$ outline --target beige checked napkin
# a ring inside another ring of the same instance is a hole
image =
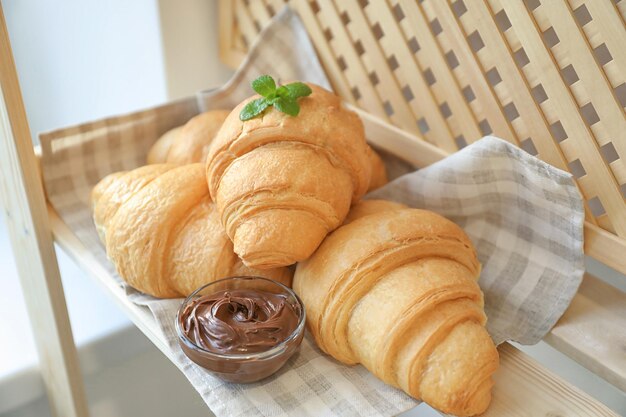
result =
[[[414,407],[417,402],[398,390],[380,382],[361,366],[347,367],[323,354],[307,336],[300,351],[275,375],[257,383],[242,385],[223,382],[187,359],[177,345],[174,318],[181,300],[160,300],[140,293],[124,284],[107,258],[92,221],[89,199],[90,190],[101,178],[112,172],[132,169],[145,163],[147,150],[163,132],[183,123],[203,109],[233,106],[250,94],[249,81],[266,72],[285,80],[306,80],[328,87],[328,82],[299,18],[287,8],[263,31],[246,60],[230,82],[218,90],[201,92],[197,96],[143,111],[58,130],[40,135],[42,146],[42,171],[48,199],[64,221],[81,241],[110,272],[110,278],[126,289],[127,296],[134,302],[148,307],[159,324],[178,366],[217,416],[391,416]],[[485,294],[488,329],[497,344],[507,339],[530,344],[540,340],[564,312],[581,282],[583,273],[583,206],[571,175],[550,166],[497,138],[488,137],[425,169],[403,175],[368,197],[393,199],[413,206],[432,209],[450,218],[464,227],[476,245],[483,268],[480,284]]]

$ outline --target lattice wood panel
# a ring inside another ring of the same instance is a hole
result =
[[[558,167],[572,172],[586,201],[589,251],[600,258],[610,243],[618,242],[621,249],[626,248],[626,74],[626,0],[387,0],[292,0],[288,3],[299,12],[335,89],[346,100],[448,151],[455,151],[491,132]],[[221,5],[221,54],[226,63],[236,66],[260,30],[286,2],[281,0],[222,0]]]

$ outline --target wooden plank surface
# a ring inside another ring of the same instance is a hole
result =
[[[588,222],[585,222],[585,251],[588,255],[618,271],[626,274],[626,247],[626,240],[618,237],[603,229]]]
[[[493,392],[494,396],[490,407],[483,417],[521,416],[527,417],[542,416],[592,416],[596,417],[609,416],[613,417],[618,415],[594,399],[545,369],[530,357],[506,343],[499,347],[500,359],[500,368],[495,375],[496,384]],[[167,346],[152,315],[146,308],[134,304],[127,299],[123,291],[107,272],[94,258],[58,216],[50,206],[49,209],[50,217],[55,239],[76,263],[98,282],[126,313],[136,326],[172,361],[172,353]]]
[[[505,343],[499,347],[500,361],[500,368],[494,376],[495,382],[491,407],[480,417],[527,417],[546,416],[589,417],[618,416],[615,412],[544,368],[530,357],[509,344]]]
[[[0,7],[0,177],[3,206],[19,275],[39,356],[40,367],[52,413],[59,417],[76,417],[87,416],[88,412],[79,364],[74,343],[47,215],[46,204],[23,102],[1,4]]]
[[[566,354],[580,363],[584,362],[586,367],[626,393],[626,294],[597,278],[591,275],[587,274],[575,298],[565,313],[544,340],[558,350]]]

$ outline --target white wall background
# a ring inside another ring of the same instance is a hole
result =
[[[42,0],[4,0],[3,5],[32,134],[113,114],[130,111],[165,101],[167,97],[164,63],[161,45],[158,6],[154,0],[87,0],[46,1]]]

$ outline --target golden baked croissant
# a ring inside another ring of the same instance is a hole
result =
[[[384,186],[388,181],[386,170],[384,163],[379,155],[372,148],[368,146],[368,156],[371,166],[371,174],[370,183],[368,188],[368,192]]]
[[[215,135],[230,112],[229,110],[212,110],[200,114],[189,120],[185,125],[174,128],[162,135],[152,147],[149,152],[147,158],[147,164],[165,163],[186,164],[198,162],[204,162],[210,145]]]
[[[295,118],[270,107],[259,117],[244,121],[240,120],[239,113],[248,102],[259,96],[252,97],[238,105],[227,118],[214,140],[207,158],[207,178],[211,195],[217,206],[227,234],[233,241],[235,251],[246,265],[262,269],[288,265],[309,257],[327,234],[342,223],[352,202],[357,202],[369,187],[371,170],[362,122],[355,113],[344,108],[335,94],[311,84],[312,94],[299,100],[300,114]]]
[[[214,205],[210,200],[203,164],[178,165],[169,164],[148,165],[131,171],[112,174],[106,177],[97,184],[92,193],[92,202],[96,227],[110,259],[116,266],[119,275],[133,287],[143,292],[157,297],[168,298],[186,296],[202,285],[224,277],[236,275],[258,275],[274,279],[286,285],[290,285],[291,273],[287,268],[259,271],[245,267],[233,251],[232,243],[224,232]]]
[[[147,164],[168,163],[186,164],[190,163],[205,162],[209,147],[215,135],[223,123],[230,111],[226,110],[215,110],[203,113],[193,118],[185,125],[176,127],[166,132],[156,141],[148,152],[147,159]],[[385,185],[388,181],[384,163],[378,154],[368,145],[367,150],[372,172],[368,192]]]
[[[462,416],[479,414],[486,410],[491,400],[492,376],[498,366],[498,353],[484,326],[486,319],[483,309],[483,295],[477,283],[480,270],[474,247],[464,232],[452,222],[433,212],[409,208],[397,203],[378,201],[364,201],[355,206],[356,215],[350,217],[350,221],[329,235],[310,259],[298,264],[294,278],[294,289],[305,303],[308,327],[320,348],[345,364],[361,363],[377,377],[444,412]]]
[[[179,126],[169,130],[160,137],[152,146],[149,151],[147,155],[147,163],[152,164],[165,163],[170,149],[172,145],[177,138],[183,126]]]

